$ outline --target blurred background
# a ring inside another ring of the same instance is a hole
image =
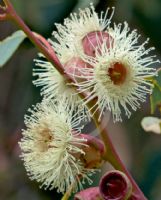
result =
[[[0,71],[0,200],[58,200],[62,197],[54,191],[48,191],[40,190],[38,185],[35,181],[30,181],[26,174],[23,164],[19,157],[20,151],[18,146],[18,142],[21,137],[21,130],[24,126],[23,117],[29,107],[33,104],[35,104],[41,100],[39,88],[35,88],[32,83],[32,69],[34,65],[33,60],[37,55],[37,51],[27,38],[14,55]],[[119,1],[101,0],[44,0],[34,0],[30,1],[20,0],[12,0],[13,4],[20,15],[32,30],[41,34],[47,38],[51,36],[51,32],[55,29],[54,22],[62,23],[64,18],[69,16],[69,13],[88,6],[92,1],[98,12],[109,7],[115,6],[115,14],[112,21],[117,23],[127,21],[132,29],[137,29],[142,36],[143,41],[149,36],[150,40],[149,46],[156,46],[155,54],[160,58],[161,48],[161,0],[155,0],[151,1],[143,0],[123,0]],[[161,136],[150,133],[145,133],[140,126],[141,119],[145,116],[150,115],[150,106],[148,97],[147,103],[142,105],[142,109],[134,113],[130,119],[124,119],[124,123],[118,123],[114,124],[111,120],[105,118],[105,122],[109,128],[112,139],[122,159],[145,194],[151,200],[161,200]],[[10,34],[18,28],[9,22],[0,22],[0,41]],[[92,124],[86,125],[86,131],[96,135],[95,130]],[[94,183],[96,185],[100,177],[97,177]],[[105,171],[108,166],[103,166]]]

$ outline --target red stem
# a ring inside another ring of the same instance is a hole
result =
[[[47,40],[42,36],[39,34],[35,32],[32,32],[37,38],[45,47],[46,48],[47,48],[50,53],[51,54],[55,54],[54,50]]]

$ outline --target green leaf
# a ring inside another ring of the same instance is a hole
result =
[[[22,42],[26,37],[25,33],[24,32],[19,30],[19,31],[14,32],[13,34],[2,41],[0,41],[0,67],[2,67],[11,57],[17,49]]]
[[[159,69],[158,72],[158,76],[153,77],[152,81],[154,85],[153,92],[150,98],[151,104],[151,112],[153,115],[155,111],[157,107],[157,106],[161,106],[161,69]]]

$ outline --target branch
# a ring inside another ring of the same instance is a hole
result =
[[[63,65],[60,62],[54,50],[50,45],[47,40],[38,34],[31,31],[23,21],[17,14],[9,0],[3,0],[6,6],[6,8],[0,7],[0,12],[4,10],[8,12],[2,13],[2,17],[1,18],[6,19],[10,18],[14,23],[16,23],[19,28],[25,32],[25,33],[31,41],[42,54],[46,57],[48,61],[52,63],[55,68],[66,78],[67,78],[68,83],[73,83],[74,81],[70,75],[65,73]],[[120,159],[108,135],[108,133],[107,129],[103,127],[102,122],[98,122],[99,115],[99,111],[98,111],[94,113],[93,114],[93,119],[95,123],[95,124],[99,131],[105,146],[106,152],[103,156],[104,160],[105,160],[111,163],[114,167],[114,168],[124,172],[129,178],[130,179],[132,184],[135,191],[139,195],[141,199],[139,200],[146,200],[145,196],[144,195],[133,179]],[[87,106],[89,106],[88,107],[90,111],[94,104],[95,99],[93,102],[89,102]],[[69,194],[67,192],[64,197],[64,199],[68,199]],[[86,95],[82,94],[79,94],[82,99],[84,99]],[[3,14],[8,14],[6,18],[6,15],[3,16]]]

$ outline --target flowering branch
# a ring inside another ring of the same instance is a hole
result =
[[[16,23],[19,28],[23,30],[28,37],[35,46],[47,59],[47,60],[51,62],[55,68],[59,71],[61,75],[65,76],[65,78],[67,78],[68,83],[72,83],[73,81],[72,77],[68,74],[65,73],[63,65],[60,62],[56,54],[53,49],[48,42],[48,41],[41,36],[36,33],[32,32],[26,25],[23,21],[17,14],[9,0],[4,0],[4,2],[6,6],[6,8],[2,7],[0,7],[0,20],[3,20],[10,19],[15,23]],[[131,182],[133,186],[133,190],[135,190],[139,195],[141,199],[142,200],[146,200],[145,196],[144,195],[135,182],[129,173],[117,154],[111,141],[109,137],[107,129],[103,127],[102,122],[98,120],[100,116],[100,114],[98,110],[97,112],[93,112],[93,119],[99,131],[105,146],[106,152],[103,156],[103,159],[111,163],[114,167],[114,168],[124,172],[127,175]],[[95,105],[94,100],[88,103],[87,104],[88,108],[90,109]],[[82,98],[86,96],[82,93],[78,95]],[[64,196],[64,199],[68,199],[68,197]],[[69,196],[68,193],[67,196]]]

